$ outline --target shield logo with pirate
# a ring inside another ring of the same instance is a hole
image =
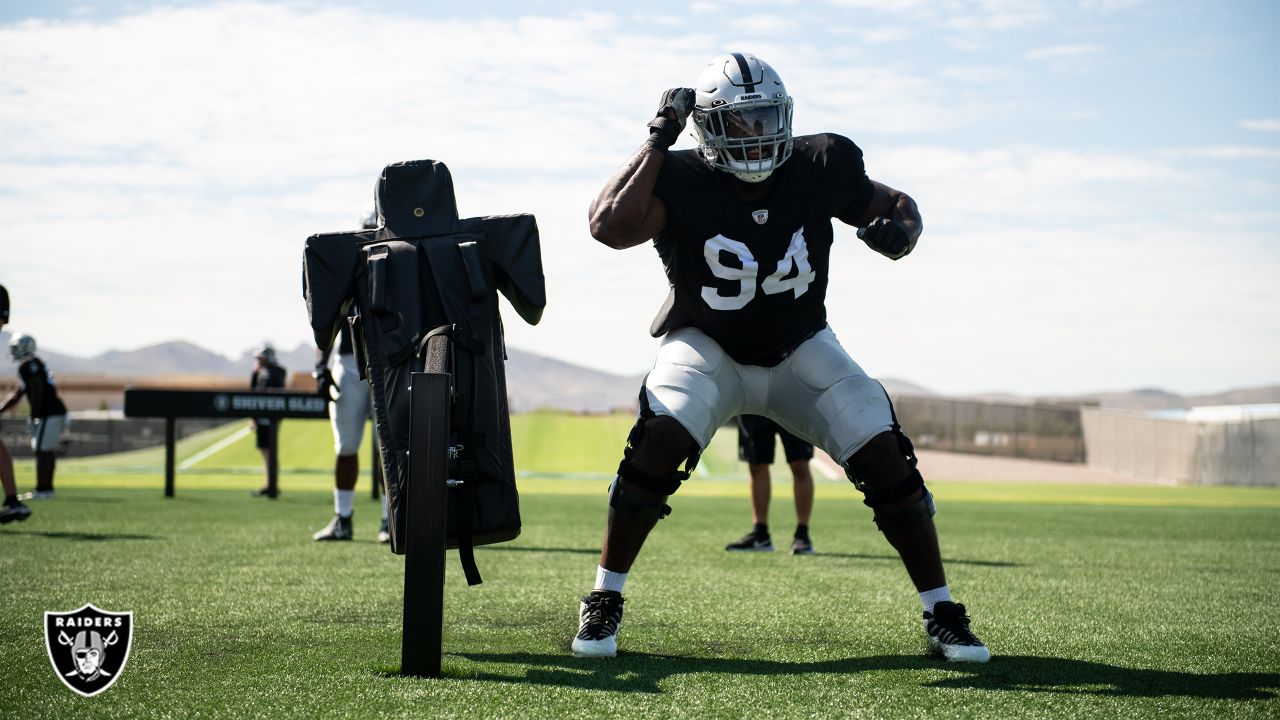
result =
[[[77,610],[69,612],[45,612],[45,636],[48,653],[55,672],[65,685],[78,694],[90,697],[106,690],[117,680],[127,661],[131,643],[133,624],[133,612],[106,612],[89,603]]]
[[[769,213],[768,209],[760,209],[752,212],[752,217],[757,224],[765,224],[768,219]]]

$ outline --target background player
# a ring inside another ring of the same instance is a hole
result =
[[[0,525],[17,520],[21,521],[30,516],[30,509],[17,497],[16,482],[12,458],[4,444],[0,440],[0,487],[3,491],[4,496],[3,503],[0,507]],[[0,284],[0,331],[9,321],[10,306],[8,292],[4,286]]]
[[[313,374],[317,381],[317,391],[330,399],[329,411],[336,455],[334,474],[335,481],[334,498],[335,515],[328,525],[313,535],[313,539],[319,541],[353,540],[352,520],[356,485],[359,473],[359,450],[363,439],[366,421],[370,416],[370,392],[368,382],[359,377],[350,324],[343,323],[336,352],[328,355],[317,350],[317,365]],[[387,522],[386,492],[382,496],[382,518],[378,541],[386,544],[390,538]],[[375,229],[378,225],[376,209],[369,209],[362,219],[362,229]],[[372,468],[371,482],[378,483],[378,468]]]
[[[250,421],[250,425],[256,430],[256,446],[264,459],[264,486],[257,490],[252,495],[274,499],[278,497],[278,473],[273,471],[277,466],[278,436],[280,419],[256,418]],[[251,388],[256,391],[286,387],[287,371],[278,364],[275,349],[267,343],[255,353],[255,366],[251,376]]]
[[[0,404],[0,415],[26,396],[30,407],[28,425],[31,435],[31,445],[36,465],[36,488],[32,498],[43,499],[55,497],[53,481],[56,464],[55,450],[67,425],[67,409],[58,396],[52,375],[43,362],[36,355],[36,341],[31,335],[20,334],[12,337],[9,348],[11,360],[20,363],[19,370],[20,385]]]
[[[776,438],[781,440],[785,458],[790,468],[793,480],[793,493],[797,522],[790,549],[792,555],[807,555],[815,553],[809,533],[809,523],[813,505],[814,485],[809,463],[813,456],[813,445],[779,427],[770,418],[754,415],[740,415],[738,419],[739,459],[747,463],[750,479],[753,525],[753,529],[739,540],[725,546],[727,551],[773,551],[773,546],[768,526],[768,516],[771,497],[771,481],[770,468],[775,458]]]
[[[901,558],[924,606],[923,624],[932,649],[950,660],[986,662],[990,652],[970,631],[965,607],[953,602],[945,578],[933,517],[935,507],[883,388],[851,359],[827,325],[824,305],[834,218],[861,228],[858,235],[870,248],[896,261],[911,252],[923,228],[915,202],[904,193],[867,178],[860,148],[839,134],[791,136],[793,102],[774,69],[751,55],[735,53],[717,57],[699,74],[696,87],[666,90],[645,143],[608,182],[590,206],[590,234],[616,250],[653,240],[672,288],[650,332],[662,338],[655,366],[643,382],[638,420],[632,429],[610,493],[608,520],[594,591],[581,600],[579,632],[571,644],[576,656],[613,656],[622,615],[624,582],[649,532],[671,509],[665,502],[687,477],[717,428],[735,414],[760,414],[819,446],[841,463],[874,515],[874,521]],[[698,150],[669,152],[692,112]],[[885,321],[902,322],[895,313],[886,310]]]

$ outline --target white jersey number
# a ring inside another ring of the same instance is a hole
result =
[[[718,278],[739,282],[738,294],[722,296],[717,288],[705,286],[701,289],[701,297],[714,310],[737,310],[743,308],[755,297],[759,264],[745,244],[719,234],[707,240],[704,246],[704,256],[712,273]],[[793,291],[795,299],[804,294],[816,276],[808,260],[808,252],[801,227],[793,236],[785,256],[778,262],[774,273],[765,278],[761,286],[765,294],[775,294]],[[730,252],[736,256],[741,264],[740,268],[727,266],[720,262],[721,251]],[[787,278],[794,270],[795,275]]]

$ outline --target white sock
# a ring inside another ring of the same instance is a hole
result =
[[[925,612],[932,612],[935,606],[938,602],[949,601],[953,600],[947,584],[938,588],[919,593]]]
[[[384,521],[388,519],[388,502],[386,494],[382,492],[381,496],[382,518]]]
[[[609,571],[598,565],[594,590],[603,590],[621,592],[627,577],[628,573],[621,573]]]
[[[335,510],[338,515],[345,518],[352,515],[353,509],[355,490],[343,490],[335,488],[334,492],[335,504]]]

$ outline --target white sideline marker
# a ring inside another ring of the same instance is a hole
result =
[[[235,432],[183,461],[177,468],[181,470],[189,469],[203,460],[236,442],[246,436],[251,432],[251,428],[247,427],[243,427]]]

